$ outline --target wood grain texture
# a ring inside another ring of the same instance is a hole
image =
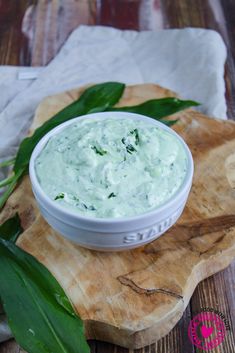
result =
[[[21,61],[22,54],[24,53],[25,59],[28,55],[27,48],[27,41],[22,31],[22,23],[25,13],[29,4],[35,3],[35,0],[30,1],[20,0],[14,1],[10,1],[0,0],[0,60],[1,64],[14,65],[18,65]]]
[[[194,315],[201,310],[202,307],[210,307],[223,312],[224,315],[228,318],[231,328],[226,337],[222,345],[213,350],[217,353],[222,352],[235,352],[234,331],[234,314],[235,310],[234,303],[227,301],[227,299],[224,295],[224,288],[230,284],[227,281],[227,271],[232,271],[231,275],[235,275],[234,269],[231,265],[228,270],[224,272],[219,273],[214,276],[215,281],[210,280],[212,279],[207,279],[200,284],[200,288],[196,291],[192,299],[192,314]],[[231,296],[234,292],[234,287],[231,292],[231,287],[226,292]],[[204,294],[209,291],[210,295],[208,296]],[[221,310],[221,303],[223,307],[223,310]],[[196,350],[196,352],[200,352],[200,350]],[[230,282],[231,285],[231,279]]]
[[[211,119],[193,110],[187,110],[176,115],[181,121],[173,127],[187,142],[192,152],[195,164],[195,169],[193,185],[188,202],[179,222],[161,237],[149,244],[134,250],[117,253],[104,253],[87,250],[75,245],[58,235],[43,219],[36,206],[28,177],[26,177],[10,198],[0,216],[0,223],[18,210],[25,230],[17,244],[37,258],[52,272],[70,297],[76,310],[84,321],[88,338],[103,340],[133,349],[154,343],[169,332],[181,318],[198,283],[205,278],[228,266],[235,256],[235,216],[231,210],[235,209],[234,189],[230,186],[235,174],[234,164],[226,163],[235,153],[235,122]],[[84,88],[46,98],[40,105],[36,112],[33,128],[37,127],[64,107],[79,97]],[[146,100],[174,95],[170,92],[156,85],[147,84],[127,87],[118,105],[127,105],[138,104]],[[20,202],[24,196],[24,203]]]
[[[51,59],[61,44],[72,30],[82,23],[111,25],[119,28],[147,30],[162,28],[180,28],[186,26],[204,27],[218,30],[222,35],[228,47],[228,58],[225,77],[227,88],[226,92],[228,107],[228,115],[230,119],[235,119],[234,63],[235,39],[234,27],[235,5],[233,0],[145,0],[112,0],[107,1],[101,0],[73,0],[48,1],[36,0],[0,0],[0,64],[43,65]],[[199,297],[203,298],[199,305],[205,306],[204,300],[209,300],[211,307],[216,299],[217,306],[221,311],[229,313],[234,329],[234,308],[235,304],[234,291],[234,279],[235,263],[221,273],[206,280],[205,285],[199,284],[196,290],[188,310],[188,315],[199,307],[197,301]],[[177,325],[175,329],[166,337],[158,342],[157,346],[152,346],[137,352],[166,353],[195,352],[191,344],[183,334],[189,320],[184,316],[185,327]],[[114,352],[119,353],[124,351],[116,347],[98,342],[92,344],[92,352]],[[15,353],[13,346],[6,343],[0,345],[0,352]],[[220,275],[225,282],[219,297],[211,289],[221,286]],[[233,350],[222,344],[216,352],[231,353]],[[129,19],[123,14],[127,3],[129,8]],[[57,30],[53,29],[51,34],[51,26],[56,26]]]

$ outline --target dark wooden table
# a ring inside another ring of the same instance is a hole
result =
[[[164,28],[201,27],[214,29],[220,32],[228,48],[228,57],[225,76],[227,92],[228,117],[235,120],[235,71],[234,67],[235,49],[235,0],[229,0],[80,0],[0,0],[0,64],[11,65],[30,65],[34,66],[47,64],[55,55],[72,30],[81,24],[114,26],[121,29],[152,30]],[[229,268],[202,282],[197,288],[181,320],[169,334],[154,345],[135,351],[135,353],[199,353],[199,350],[192,346],[187,336],[187,329],[189,322],[193,315],[203,307],[211,307],[222,312],[230,321],[231,329],[222,345],[210,352],[217,353],[235,353],[235,339],[234,335],[235,321],[235,262]],[[127,353],[128,350],[105,343],[92,341],[90,344],[92,353]],[[16,353],[23,352],[15,342],[12,340],[0,345],[0,353]]]

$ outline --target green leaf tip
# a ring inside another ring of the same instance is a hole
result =
[[[17,212],[14,216],[8,219],[3,223],[0,226],[0,238],[6,240],[11,241],[15,243],[19,236],[23,231],[21,224],[20,218]]]
[[[85,338],[83,324],[80,318],[74,310],[64,291],[56,280],[44,265],[39,262],[31,255],[27,253],[11,242],[0,238],[0,293],[3,306],[8,318],[8,323],[15,338],[21,347],[29,353],[46,353],[50,352],[63,353],[89,353],[90,350]]]

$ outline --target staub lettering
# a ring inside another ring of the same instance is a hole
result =
[[[169,218],[155,225],[155,226],[141,232],[133,233],[127,234],[129,235],[124,236],[123,241],[123,243],[133,243],[153,238],[159,232],[163,232],[167,229],[169,228],[172,223],[173,219],[174,216]]]

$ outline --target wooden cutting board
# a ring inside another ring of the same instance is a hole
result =
[[[235,257],[235,122],[211,119],[193,110],[188,110],[177,114],[181,121],[173,127],[187,142],[192,152],[195,163],[195,172],[193,186],[185,211],[177,224],[161,237],[153,242],[135,250],[118,253],[102,253],[81,248],[64,239],[49,227],[40,215],[31,191],[29,178],[25,177],[21,184],[10,198],[0,216],[0,222],[18,211],[25,230],[18,241],[18,245],[33,255],[53,273],[67,293],[85,324],[87,337],[110,342],[130,348],[138,348],[153,343],[169,332],[181,317],[197,284],[203,279],[225,268]],[[64,93],[44,100],[37,109],[32,130],[78,97],[85,88]],[[175,95],[171,92],[155,85],[147,84],[127,87],[119,105],[137,104],[149,99]]]

